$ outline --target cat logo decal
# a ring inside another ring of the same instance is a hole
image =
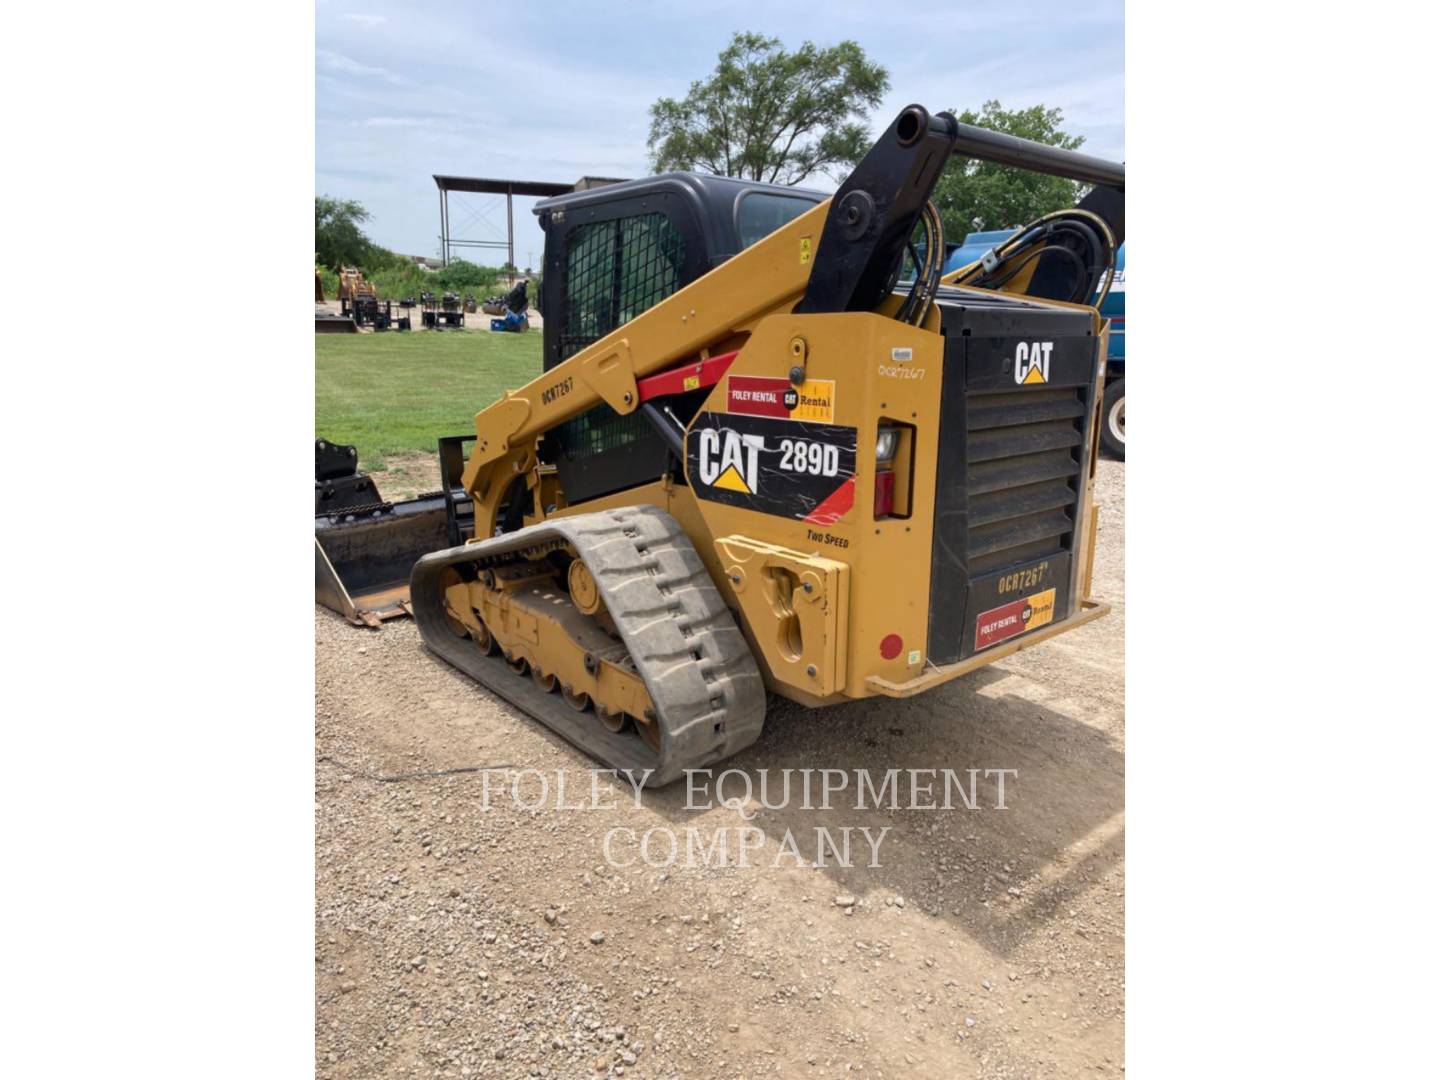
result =
[[[1014,381],[1020,385],[1046,384],[1049,380],[1051,355],[1054,342],[1017,343],[1014,367]]]

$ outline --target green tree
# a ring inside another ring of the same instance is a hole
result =
[[[430,275],[430,280],[433,284],[432,291],[437,290],[459,291],[485,289],[494,285],[500,275],[500,271],[493,267],[481,266],[464,259],[457,258],[452,260],[448,266]]]
[[[1083,186],[1072,181],[957,156],[950,160],[932,196],[942,218],[946,239],[957,242],[976,229],[993,230],[1022,226],[1049,212],[1075,205]],[[1085,139],[1062,131],[1063,110],[1037,105],[1025,109],[1005,110],[997,100],[986,101],[978,113],[971,109],[957,115],[960,122],[997,131],[1069,150],[1080,148]]]
[[[317,258],[323,266],[337,271],[342,265],[360,266],[368,263],[377,249],[359,227],[371,217],[359,202],[352,200],[339,200],[326,195],[315,198],[316,222],[315,247]]]
[[[711,77],[692,83],[684,99],[663,98],[652,105],[649,144],[654,171],[701,170],[716,174],[794,185],[816,172],[853,166],[871,145],[865,120],[889,88],[888,72],[881,66],[869,62],[859,45],[850,40],[822,49],[807,41],[793,53],[785,50],[778,39],[738,31],[721,54]]]

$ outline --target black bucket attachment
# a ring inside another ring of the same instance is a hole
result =
[[[377,627],[387,618],[409,615],[409,582],[413,564],[424,554],[465,543],[473,534],[473,508],[460,482],[466,457],[463,443],[474,441],[472,436],[452,436],[439,440],[443,490],[394,503],[383,500],[372,478],[358,470],[356,448],[316,439],[315,567],[316,601],[358,625]]]
[[[347,315],[338,315],[317,312],[315,316],[315,327],[316,333],[357,333],[359,328],[352,317]]]

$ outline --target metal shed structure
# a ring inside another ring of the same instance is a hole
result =
[[[449,265],[453,248],[497,248],[506,250],[509,264],[515,266],[513,200],[515,196],[549,197],[620,182],[611,178],[584,177],[574,184],[539,181],[481,178],[444,175],[433,175],[440,196],[441,258],[444,265]],[[506,241],[454,236],[451,230],[449,196],[451,192],[504,195],[506,199]]]

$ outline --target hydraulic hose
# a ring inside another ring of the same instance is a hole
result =
[[[1116,246],[1112,232],[1104,220],[1094,213],[1076,208],[1058,211],[1038,219],[996,248],[988,269],[983,261],[955,273],[948,278],[951,284],[982,288],[999,289],[1018,275],[1026,266],[1052,251],[1062,252],[1077,268],[1076,287],[1068,297],[1054,297],[1070,302],[1097,306],[1104,301],[1113,280]]]
[[[921,264],[913,244],[908,245],[912,260],[916,263],[916,279],[909,294],[896,315],[897,320],[915,325],[922,324],[937,293],[944,264],[944,247],[943,224],[937,209],[928,199],[921,211],[921,223],[925,233],[925,261]]]

